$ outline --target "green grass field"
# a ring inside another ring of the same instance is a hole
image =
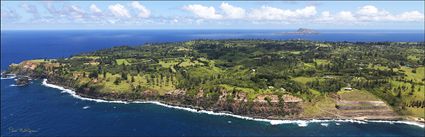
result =
[[[353,101],[379,101],[381,100],[374,95],[368,92],[369,91],[353,89],[352,91],[348,91],[342,90],[337,93],[341,98],[342,100]]]
[[[97,56],[75,56],[71,57],[71,59],[98,59],[101,57]]]
[[[314,77],[306,77],[300,76],[302,77],[296,77],[291,79],[293,80],[300,83],[305,84],[308,82],[314,81],[316,78]]]
[[[401,67],[401,71],[402,69],[406,75],[406,79],[410,80],[411,79],[415,81],[416,82],[420,83],[420,82],[424,83],[425,82],[421,80],[424,79],[425,79],[425,67],[420,67],[416,68],[416,73],[414,73],[412,72],[413,68],[405,67]]]
[[[119,65],[130,65],[130,63],[126,60],[128,59],[116,59],[116,63]]]
[[[316,62],[318,65],[323,64],[321,65],[330,64],[330,61],[329,60],[319,59],[315,59],[314,62]]]
[[[334,100],[326,95],[322,95],[315,98],[310,102],[304,102],[303,108],[304,110],[302,114],[303,116],[310,117],[320,117],[329,115],[333,115],[337,112],[336,111],[335,104],[336,106],[335,100]]]

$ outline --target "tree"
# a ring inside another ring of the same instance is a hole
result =
[[[107,73],[105,72],[107,71],[103,71],[103,78],[106,78]]]
[[[118,78],[116,78],[114,82],[115,85],[120,85],[118,84],[122,81]]]
[[[94,71],[89,74],[89,78],[96,78],[97,80],[98,76],[98,72],[96,71]]]
[[[125,80],[129,79],[128,78],[127,73],[123,72],[121,74],[121,78]]]

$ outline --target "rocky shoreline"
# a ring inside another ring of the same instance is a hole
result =
[[[47,83],[47,79],[43,80],[43,85],[45,86],[62,90],[74,91],[76,96],[80,99],[94,101],[98,102],[115,103],[122,103],[126,104],[131,103],[149,103],[171,108],[177,109],[184,110],[196,113],[204,113],[212,115],[216,115],[229,116],[249,120],[268,122],[273,125],[280,124],[285,124],[292,123],[297,124],[300,126],[307,126],[308,123],[314,123],[337,122],[347,122],[354,123],[367,124],[367,122],[382,123],[397,123],[413,125],[425,128],[425,122],[416,120],[408,119],[395,119],[391,120],[385,119],[354,119],[332,118],[294,118],[282,119],[276,118],[278,119],[259,117],[254,116],[236,115],[227,111],[223,111],[205,110],[199,107],[190,105],[185,105],[157,100],[116,100],[109,98],[100,98],[86,95],[76,92],[68,87],[64,87],[57,85]],[[74,93],[67,92],[72,95]]]
[[[104,101],[102,102],[120,102],[124,103],[135,102],[154,102],[171,107],[179,107],[192,110],[196,112],[200,111],[210,113],[216,113],[238,117],[242,117],[246,119],[258,119],[268,121],[293,120],[291,121],[304,120],[310,121],[313,120],[352,120],[363,121],[377,120],[394,121],[407,120],[417,122],[421,122],[423,126],[425,121],[418,119],[408,119],[394,114],[388,115],[390,116],[381,115],[379,111],[368,113],[366,113],[361,108],[358,114],[347,111],[349,115],[338,115],[337,113],[329,114],[324,114],[313,116],[307,116],[303,115],[304,108],[303,107],[305,101],[297,97],[286,94],[281,96],[264,94],[256,96],[253,100],[248,100],[248,95],[244,92],[232,92],[221,89],[217,91],[220,95],[214,99],[205,95],[203,91],[201,90],[194,96],[187,95],[186,90],[178,89],[168,91],[164,94],[160,95],[158,92],[150,90],[129,93],[107,92],[99,92],[90,88],[76,87],[72,84],[75,80],[58,75],[54,75],[44,72],[39,74],[33,72],[33,69],[29,69],[25,67],[17,67],[13,74],[17,77],[26,77],[29,79],[46,79],[45,83],[56,85],[56,88],[67,90],[75,97],[82,97],[88,100],[94,100],[99,99]],[[357,107],[349,107],[343,106],[340,112]],[[3,75],[11,75],[7,74],[3,73]]]
[[[243,107],[243,105],[246,105],[250,102],[245,102],[241,101],[240,104],[230,104],[223,100],[220,100],[223,102],[218,101],[212,105],[206,104],[207,100],[201,97],[193,98],[188,97],[182,94],[183,90],[173,90],[168,92],[164,95],[160,96],[151,91],[148,90],[141,93],[143,95],[143,99],[139,98],[126,98],[125,96],[121,96],[108,94],[98,94],[94,91],[90,91],[89,89],[78,90],[57,81],[53,81],[49,80],[49,84],[56,85],[74,91],[76,95],[87,98],[98,99],[109,101],[116,101],[131,102],[140,101],[144,102],[149,101],[154,101],[168,105],[175,106],[183,107],[193,109],[199,111],[203,110],[208,111],[222,113],[234,114],[252,117],[253,118],[269,119],[278,120],[291,120],[300,119],[307,120],[312,118],[307,118],[299,117],[300,112],[297,112],[297,114],[293,114],[290,116],[280,116],[275,113],[270,113],[270,115],[261,115],[261,113],[253,113],[249,111],[247,107]],[[262,111],[267,111],[268,107],[264,105],[272,105],[267,102],[253,102],[253,107],[257,106],[261,107]],[[301,106],[297,106],[299,110],[296,111],[301,111]],[[301,102],[295,102],[291,105],[298,105],[296,104]],[[272,104],[278,106],[277,102],[273,102],[277,104]],[[224,96],[220,99],[225,98]],[[240,105],[240,107],[235,105]],[[287,110],[292,110],[291,108]],[[237,113],[233,113],[236,111]],[[198,99],[195,101],[193,100]]]

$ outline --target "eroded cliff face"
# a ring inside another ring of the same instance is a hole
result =
[[[42,64],[38,63],[37,63],[26,61],[25,61],[18,64],[13,64],[9,65],[9,68],[6,73],[14,74],[23,76],[36,77],[41,77],[46,76],[46,73],[45,75],[43,70],[43,72],[39,74],[35,74],[35,69]]]
[[[235,114],[250,116],[254,117],[269,118],[287,118],[298,117],[302,112],[302,100],[296,97],[289,95],[284,95],[279,97],[278,95],[261,95],[257,96],[254,100],[249,100],[246,92],[241,91],[237,92],[229,92],[223,89],[219,90],[219,95],[218,100],[210,96],[202,90],[199,90],[195,96],[188,96],[185,90],[174,90],[166,92],[164,96],[160,96],[160,100],[176,105],[186,106],[198,109],[209,110],[220,112],[227,112]],[[158,95],[151,91],[145,91],[143,95],[147,96]],[[145,93],[145,92],[149,92],[149,94]]]
[[[232,112],[236,114],[242,114],[251,116],[255,117],[272,118],[282,118],[295,117],[302,113],[302,108],[301,104],[302,100],[296,97],[289,95],[283,95],[281,96],[269,94],[265,94],[256,96],[254,100],[249,100],[247,97],[247,93],[243,92],[239,92],[233,93],[222,90],[221,94],[216,104],[215,103],[215,108],[220,109],[219,111],[228,111]]]

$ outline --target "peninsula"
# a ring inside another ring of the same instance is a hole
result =
[[[47,79],[49,83],[72,89],[81,96],[108,100],[145,101],[159,101],[166,104],[220,112],[225,112],[258,118],[277,119],[353,119],[414,120],[423,122],[425,102],[424,93],[425,69],[424,42],[326,42],[295,40],[280,41],[276,40],[234,40],[197,40],[169,43],[152,43],[139,46],[120,46],[72,56],[67,58],[26,60],[18,64],[12,64],[4,74],[14,74],[18,77],[28,77],[28,79]]]

